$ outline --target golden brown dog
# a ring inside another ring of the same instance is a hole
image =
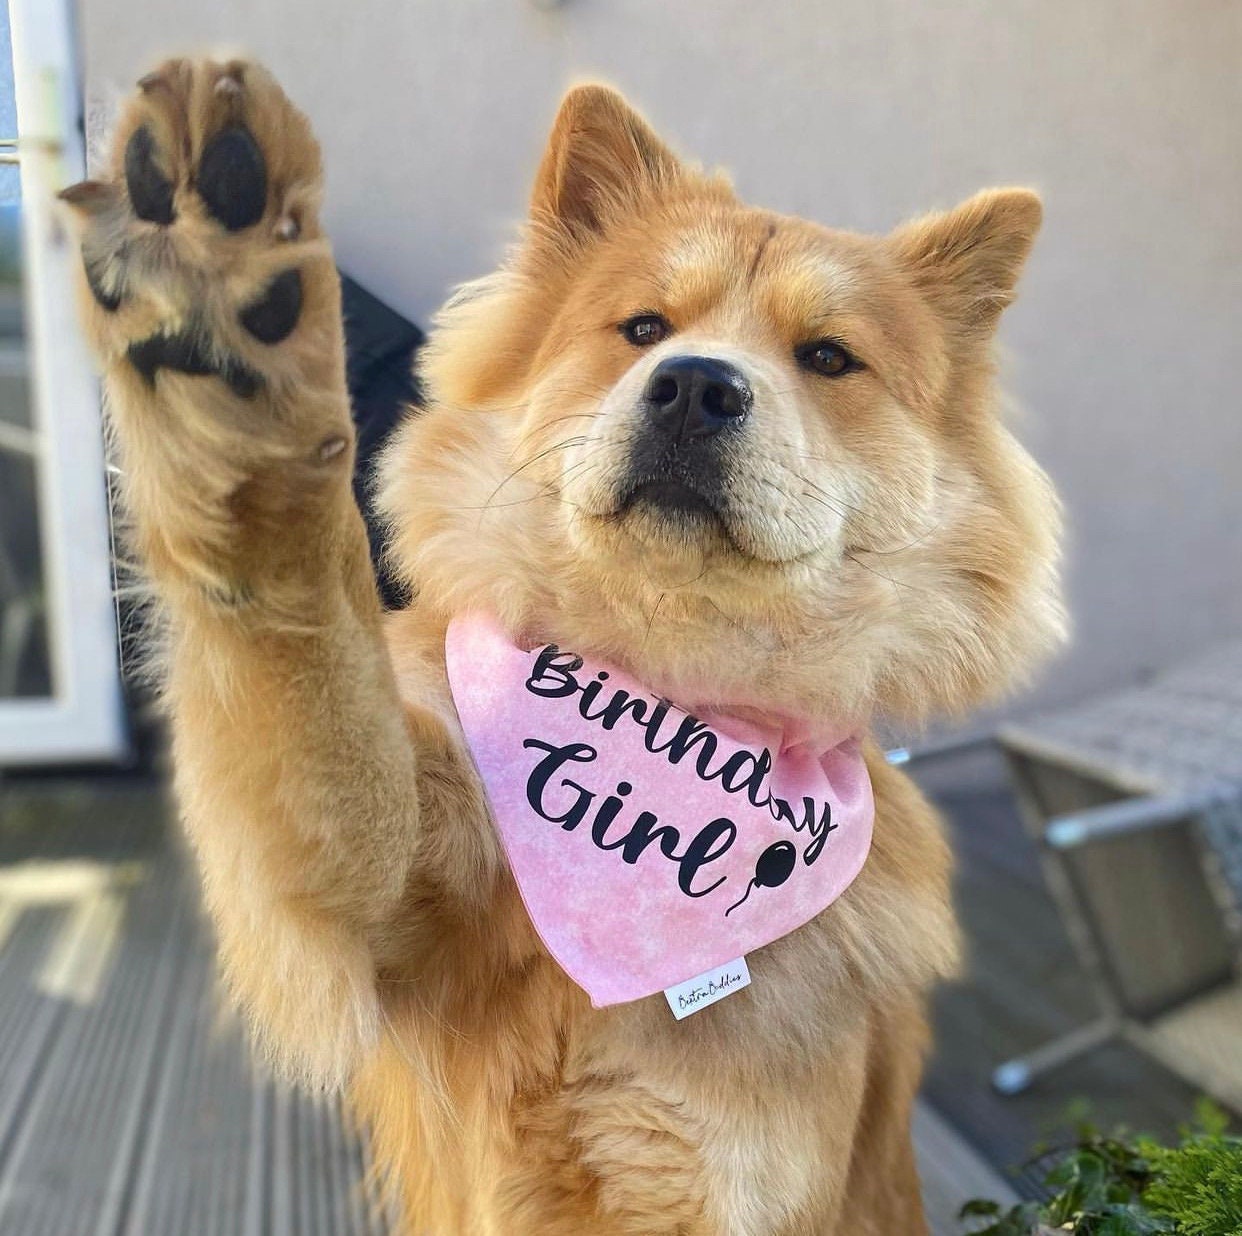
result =
[[[507,870],[446,686],[443,634],[454,613],[486,609],[513,635],[557,641],[620,666],[677,704],[867,726],[880,715],[906,722],[968,707],[1005,689],[1059,638],[1055,503],[1044,478],[997,419],[991,341],[1041,219],[1035,195],[999,189],[878,238],[833,231],[740,204],[727,184],[681,163],[613,91],[586,85],[565,97],[535,182],[529,223],[503,271],[463,290],[441,315],[425,359],[431,406],[407,422],[387,453],[380,490],[397,566],[417,596],[408,610],[383,617],[350,484],[353,453],[334,260],[317,221],[320,157],[307,123],[258,65],[180,59],[147,76],[121,120],[107,175],[66,192],[83,239],[83,319],[105,376],[137,547],[168,616],[166,682],[179,790],[229,986],[270,1056],[308,1084],[346,1088],[403,1209],[407,1231],[515,1236],[777,1236],[925,1232],[908,1124],[925,1046],[924,993],[956,963],[946,849],[934,816],[910,783],[868,748],[878,813],[871,859],[848,892],[809,924],[752,955],[753,986],[679,1023],[659,996],[596,1011],[539,944]],[[747,393],[724,450],[706,443],[686,466],[633,462],[648,430],[652,374],[671,357],[725,370]]]

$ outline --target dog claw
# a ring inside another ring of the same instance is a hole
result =
[[[103,182],[88,179],[66,187],[57,194],[58,199],[89,215],[97,214],[110,206],[115,199],[113,187]]]

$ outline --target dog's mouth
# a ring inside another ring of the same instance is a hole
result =
[[[718,504],[700,489],[685,480],[669,477],[643,480],[633,484],[624,494],[618,508],[619,514],[623,515],[633,510],[640,510],[681,523],[710,522],[723,526],[724,520]]]

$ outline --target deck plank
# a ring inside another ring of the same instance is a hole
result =
[[[9,906],[0,890],[8,930],[0,945],[0,1236],[385,1236],[390,1224],[366,1192],[367,1155],[344,1121],[338,1101],[292,1094],[253,1065],[242,1033],[216,997],[212,946],[199,910],[197,886],[178,842],[172,840],[162,796],[153,789],[70,803],[53,786],[0,801],[0,868],[38,860],[53,887],[69,861],[125,873],[116,886],[125,907],[116,941],[65,927],[81,920],[80,902]],[[56,955],[57,974],[98,973],[97,984],[41,983],[49,955]],[[90,956],[104,944],[107,956]]]
[[[933,1236],[960,1236],[962,1226],[957,1217],[963,1203],[974,1198],[987,1198],[1009,1206],[1019,1200],[1015,1191],[949,1124],[924,1101],[916,1105],[913,1121],[913,1132],[928,1222]]]

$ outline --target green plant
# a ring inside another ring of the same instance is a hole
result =
[[[1106,1137],[1087,1124],[1080,1125],[1071,1146],[1040,1156],[1049,1165],[1044,1181],[1050,1195],[1044,1202],[1028,1202],[1009,1208],[981,1199],[966,1203],[960,1217],[971,1221],[972,1236],[1031,1236],[1044,1232],[1091,1236],[1242,1236],[1242,1138],[1228,1135],[1226,1117],[1206,1101],[1199,1106],[1195,1125],[1184,1130],[1177,1146],[1164,1146],[1149,1138],[1133,1138],[1121,1132]]]
[[[1149,1149],[1153,1166],[1153,1180],[1144,1195],[1144,1203],[1155,1212],[1173,1217],[1176,1224],[1174,1231],[1185,1236],[1242,1236],[1242,1139],[1229,1137],[1219,1130],[1186,1138],[1180,1147],[1172,1150]]]

